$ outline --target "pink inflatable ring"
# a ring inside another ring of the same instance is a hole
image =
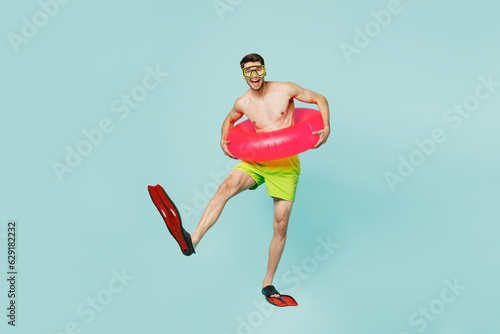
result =
[[[254,161],[259,162],[280,159],[298,154],[310,149],[319,141],[319,135],[311,133],[317,131],[324,129],[322,116],[318,110],[306,108],[295,108],[295,124],[290,127],[274,131],[256,133],[255,129],[250,120],[244,121],[232,128],[228,134],[227,138],[230,142],[228,145],[229,152],[239,159],[246,161]]]

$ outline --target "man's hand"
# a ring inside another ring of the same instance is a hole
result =
[[[221,147],[225,155],[229,156],[231,158],[236,159],[229,151],[227,147],[230,141],[225,140],[221,140]]]
[[[314,149],[319,147],[326,142],[329,136],[330,132],[330,127],[326,126],[323,130],[316,131],[312,133],[315,134],[316,134],[320,137],[317,143],[314,147],[311,147]]]

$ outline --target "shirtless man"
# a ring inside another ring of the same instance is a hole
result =
[[[319,136],[319,140],[313,148],[317,148],[326,142],[330,133],[328,103],[325,97],[312,91],[304,89],[293,83],[269,82],[263,80],[266,74],[262,57],[256,54],[249,54],[243,58],[240,64],[246,81],[250,88],[244,95],[236,100],[233,107],[222,124],[221,147],[225,154],[232,158],[235,158],[228,150],[226,137],[236,121],[245,115],[252,121],[257,132],[268,132],[288,127],[294,125],[294,99],[307,103],[313,103],[317,105],[324,121],[324,129],[316,132]],[[284,170],[285,177],[278,179],[278,184],[271,184],[266,182],[268,193],[274,200],[274,213],[273,222],[274,232],[269,251],[269,257],[267,271],[263,281],[263,288],[271,285],[285,245],[288,222],[294,201],[295,191],[300,171],[300,163],[297,155],[292,157],[264,163],[240,162],[229,174],[207,206],[195,231],[191,236],[195,248],[205,234],[216,222],[228,200],[235,195],[247,189],[254,189],[264,181],[259,174],[259,165],[271,166]]]
[[[278,306],[290,306],[298,304],[290,296],[282,295],[271,285],[285,245],[288,223],[295,197],[295,193],[300,173],[300,160],[296,155],[284,159],[262,162],[241,161],[228,175],[208,204],[194,233],[190,235],[183,228],[176,208],[161,187],[157,184],[158,193],[150,185],[150,193],[155,204],[162,201],[167,206],[157,206],[174,238],[176,239],[185,255],[191,255],[207,231],[215,224],[228,200],[237,194],[248,189],[256,189],[261,183],[266,183],[267,193],[274,199],[273,235],[270,247],[267,271],[263,281],[263,293],[271,304]],[[256,54],[248,54],[240,63],[244,77],[250,88],[244,95],[236,100],[233,107],[223,123],[220,143],[224,153],[230,157],[235,158],[229,151],[226,137],[236,121],[245,115],[252,121],[257,132],[268,132],[293,126],[295,117],[294,99],[307,103],[313,103],[317,105],[324,121],[324,129],[313,133],[319,135],[319,140],[313,148],[317,148],[326,142],[330,133],[328,103],[325,97],[317,93],[304,89],[293,83],[269,82],[263,80],[266,74],[263,57]]]

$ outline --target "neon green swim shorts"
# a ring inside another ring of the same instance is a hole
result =
[[[261,162],[256,162],[242,161],[233,168],[242,171],[254,179],[257,184],[249,189],[252,190],[257,189],[261,184],[266,183],[268,196],[274,197],[293,202],[294,200],[300,172],[300,161],[297,155],[295,155],[290,157],[276,160]]]

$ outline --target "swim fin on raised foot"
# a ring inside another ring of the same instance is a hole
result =
[[[283,295],[278,292],[273,285],[268,285],[262,289],[262,293],[265,297],[268,302],[274,305],[279,307],[292,306],[298,306],[298,304],[294,299],[294,298],[288,295]],[[271,297],[272,295],[276,295],[276,294],[280,296],[278,297]]]
[[[187,256],[195,253],[190,234],[183,229],[180,215],[175,205],[162,187],[159,184],[155,186],[148,186],[148,190],[152,200],[164,220],[169,231],[179,245],[183,254]]]

